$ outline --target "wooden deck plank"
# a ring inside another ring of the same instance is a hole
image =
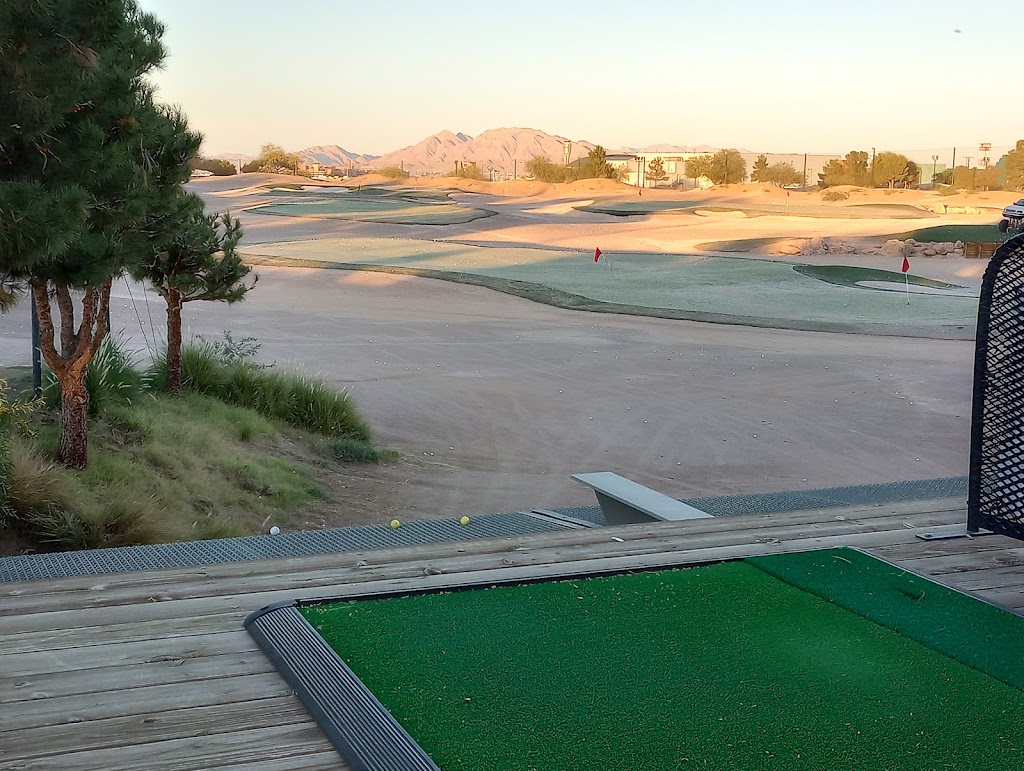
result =
[[[649,523],[594,529],[564,531],[353,552],[160,570],[62,578],[0,584],[0,614],[9,614],[8,599],[39,594],[97,592],[134,586],[147,587],[151,593],[163,586],[176,586],[193,581],[197,583],[246,576],[289,574],[296,569],[307,571],[372,560],[380,564],[398,565],[405,561],[419,562],[447,557],[453,547],[467,548],[478,554],[493,553],[512,548],[533,548],[539,545],[558,546],[582,544],[628,533],[631,540],[672,536],[682,533],[699,534],[739,530],[747,531],[788,525],[815,524],[831,520],[870,519],[896,517],[923,513],[960,512],[966,521],[966,504],[958,498],[914,502],[724,517],[668,523]]]
[[[147,663],[34,674],[0,677],[0,705],[13,704],[17,702],[93,693],[108,692],[154,685],[180,683],[194,684],[207,680],[228,678],[236,676],[276,672],[273,666],[261,652],[254,650],[248,655],[238,651],[210,656],[183,658],[167,658]]]
[[[512,546],[500,552],[487,551],[481,554],[467,550],[466,543],[450,545],[446,556],[430,560],[408,560],[397,564],[368,562],[364,568],[354,564],[329,569],[269,575],[254,575],[247,572],[218,580],[189,581],[167,587],[155,595],[145,586],[107,587],[97,594],[68,593],[36,594],[9,597],[3,603],[7,612],[27,614],[67,609],[72,605],[94,609],[122,604],[169,602],[180,599],[269,592],[297,595],[311,589],[333,584],[411,578],[429,568],[454,571],[484,569],[513,562],[542,564],[569,554],[578,559],[587,554],[603,557],[613,553],[645,553],[703,547],[710,544],[741,543],[751,539],[751,534],[744,529],[722,530],[711,533],[695,533],[684,530],[689,524],[706,520],[692,520],[687,522],[656,523],[661,532],[648,533],[649,525],[628,526],[617,536],[609,529],[596,537],[592,536],[562,545],[541,542],[528,546]],[[933,527],[954,522],[959,514],[956,510],[871,518],[863,520],[847,518],[818,523],[781,524],[757,530],[759,539],[784,540],[843,533],[879,531],[899,527]],[[669,532],[683,527],[683,532]]]
[[[215,766],[234,766],[240,770],[255,767],[258,762],[286,762],[308,754],[322,756],[333,748],[314,724],[295,724],[285,726],[256,729],[81,752],[70,752],[64,755],[30,759],[7,767],[21,771],[139,771],[206,771]],[[337,769],[348,769],[338,755]]]
[[[3,757],[5,761],[20,760],[119,747],[181,739],[300,723],[309,723],[310,715],[296,698],[290,696],[224,704],[146,712],[74,723],[52,724],[19,730],[15,741],[10,741]]]
[[[332,749],[328,752],[304,755],[298,758],[275,759],[263,761],[248,761],[244,766],[244,771],[342,771],[349,768],[343,761],[337,752]],[[205,771],[241,771],[242,767],[236,764],[228,766],[220,766],[203,769]]]
[[[172,638],[98,646],[20,653],[3,658],[3,671],[6,677],[15,677],[53,672],[70,672],[76,669],[100,668],[186,659],[225,654],[254,653],[259,651],[247,633],[241,627],[235,631],[194,637]]]
[[[80,722],[86,718],[91,721],[193,708],[290,696],[292,692],[276,673],[265,673],[205,681],[199,688],[187,683],[162,684],[137,688],[41,699],[19,703],[16,709],[6,710],[0,721],[0,745],[10,740],[9,732],[30,728]]]

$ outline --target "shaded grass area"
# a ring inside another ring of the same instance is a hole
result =
[[[595,203],[573,207],[580,211],[624,217],[629,216],[639,216],[653,214],[692,214],[694,208],[701,208],[697,202],[689,201],[662,201],[652,200],[646,201],[639,200],[635,201],[618,201]]]
[[[307,472],[283,457],[287,443],[301,439],[261,416],[207,396],[150,394],[133,402],[112,407],[89,423],[90,463],[86,470],[71,472],[44,460],[55,456],[59,442],[59,420],[45,414],[39,422],[37,439],[12,448],[11,496],[19,513],[12,527],[26,531],[48,548],[95,548],[176,540],[225,537],[256,532],[267,517],[286,524],[306,504],[324,499],[326,495]]]
[[[776,216],[789,216],[831,219],[861,219],[870,218],[915,219],[931,218],[936,216],[933,212],[905,204],[854,204],[846,206],[830,206],[802,203],[787,204],[785,201],[767,206],[752,206],[704,203],[696,201],[644,201],[640,199],[627,201],[607,201],[575,207],[577,210],[623,217],[627,216],[696,214],[697,210],[718,213],[740,212],[749,217]]]
[[[701,251],[710,251],[728,253],[744,253],[786,242],[792,241],[792,238],[769,237],[758,238],[740,239],[698,243],[694,248]]]
[[[750,559],[750,563],[797,588],[814,594],[921,643],[960,662],[992,676],[1018,689],[1024,690],[1024,666],[1019,655],[1020,640],[1024,637],[1024,619],[994,606],[948,589],[852,549],[838,549]]]
[[[358,197],[363,194],[351,193],[343,197],[339,196],[330,200],[298,201],[270,204],[250,209],[254,213],[267,215],[312,217],[350,220],[366,222],[407,225],[442,225],[461,224],[496,215],[494,211],[450,203],[429,203],[415,202],[403,199]]]
[[[974,768],[1018,768],[1024,744],[1018,729],[1024,714],[1024,693],[867,618],[772,576],[753,564],[736,562],[689,569],[304,607],[301,611],[437,763],[444,769],[727,768]],[[1010,618],[1019,637],[1024,620]]]
[[[997,225],[993,223],[982,225],[947,225],[931,227],[910,231],[893,235],[887,238],[904,240],[911,238],[923,242],[956,242],[956,241],[1000,244],[1013,237],[1016,232],[1004,233],[999,232]]]
[[[858,282],[869,281],[908,283],[912,285],[936,289],[953,290],[965,289],[966,287],[907,273],[906,277],[900,272],[854,266],[832,265],[793,265],[793,269],[803,275],[837,285],[852,288],[868,289],[878,291],[874,288],[861,286]]]

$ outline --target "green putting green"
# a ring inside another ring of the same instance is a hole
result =
[[[830,284],[795,272],[791,262],[685,254],[620,252],[604,249],[600,264],[593,261],[593,252],[507,246],[480,246],[440,240],[345,238],[257,244],[244,248],[245,259],[273,264],[376,269],[483,285],[545,303],[580,309],[608,309],[620,312],[709,321],[762,324],[787,328],[875,332],[887,328],[911,335],[973,337],[973,325],[977,317],[977,299],[950,292],[918,296],[911,306],[892,292]]]
[[[958,241],[982,243],[1002,243],[1014,236],[1017,232],[1001,233],[994,220],[991,224],[979,225],[947,225],[924,228],[890,236],[889,238],[904,240],[908,238],[912,238],[923,243],[932,242],[954,242]]]
[[[304,616],[443,769],[715,768],[846,769],[1019,768],[1023,766],[1024,668],[1018,653],[1024,620],[919,579],[858,553],[843,550],[775,557],[694,568],[303,607]]]
[[[871,288],[862,286],[860,282],[884,282],[899,285],[905,281],[912,285],[941,290],[965,290],[966,288],[958,285],[914,275],[893,271],[855,266],[833,265],[794,265],[793,269],[803,275],[841,286],[856,288]]]

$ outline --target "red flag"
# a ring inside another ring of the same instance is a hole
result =
[[[905,255],[903,262],[902,268],[902,272],[907,273],[910,269],[910,264],[908,259]]]
[[[600,248],[595,248],[594,259],[595,263],[599,261],[600,256],[602,255],[602,250],[601,252]]]

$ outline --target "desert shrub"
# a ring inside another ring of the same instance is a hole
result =
[[[221,362],[218,354],[211,344],[202,341],[183,344],[181,351],[182,389],[215,396],[222,392],[226,379],[226,368]],[[166,390],[167,374],[166,348],[155,357],[147,374],[150,385],[157,390]]]
[[[228,372],[228,381],[223,398],[230,403],[246,406],[260,413],[283,421],[291,425],[327,436],[352,438],[368,442],[370,435],[368,427],[357,413],[347,393],[329,388],[325,383],[300,373],[279,371],[259,371],[244,362],[231,367]]]
[[[79,484],[69,472],[45,460],[29,443],[15,436],[9,442],[6,473],[6,513],[0,526],[22,532],[35,540],[60,549],[91,549],[162,541],[167,536],[160,526],[161,516],[153,498],[138,498],[135,491],[125,486],[115,486],[105,491],[102,503],[92,508],[82,508],[83,495]]]
[[[398,166],[389,166],[377,170],[377,173],[390,179],[404,179],[409,177],[409,173],[400,167]]]
[[[186,343],[182,348],[182,389],[212,396],[230,404],[251,409],[262,415],[280,420],[293,426],[330,437],[347,437],[369,442],[370,432],[364,420],[360,417],[347,393],[330,388],[323,382],[300,373],[266,369],[255,363],[244,359],[225,364],[215,348],[207,341]],[[152,381],[158,385],[166,382],[166,356],[161,356],[153,363]]]
[[[140,396],[147,386],[146,376],[138,367],[138,352],[126,350],[124,338],[108,336],[102,342],[86,369],[85,382],[89,398],[89,415],[96,416],[112,405],[128,403]],[[55,375],[48,370],[44,374],[42,396],[47,406],[54,408],[60,405],[61,387]]]
[[[365,442],[348,439],[333,441],[330,445],[330,449],[336,459],[343,462],[374,463],[383,464],[395,462],[401,455],[395,450],[383,448],[376,448]]]
[[[823,201],[831,202],[850,199],[849,193],[844,191],[826,190],[820,195]]]
[[[198,340],[208,344],[219,362],[226,365],[232,365],[238,362],[244,361],[259,369],[269,368],[274,365],[257,362],[255,358],[259,351],[261,345],[256,338],[249,336],[235,339],[229,329],[223,332],[223,340],[208,340],[202,336],[198,336]]]
[[[487,175],[478,167],[476,163],[471,163],[461,162],[456,177],[467,179],[482,181],[487,180]]]

